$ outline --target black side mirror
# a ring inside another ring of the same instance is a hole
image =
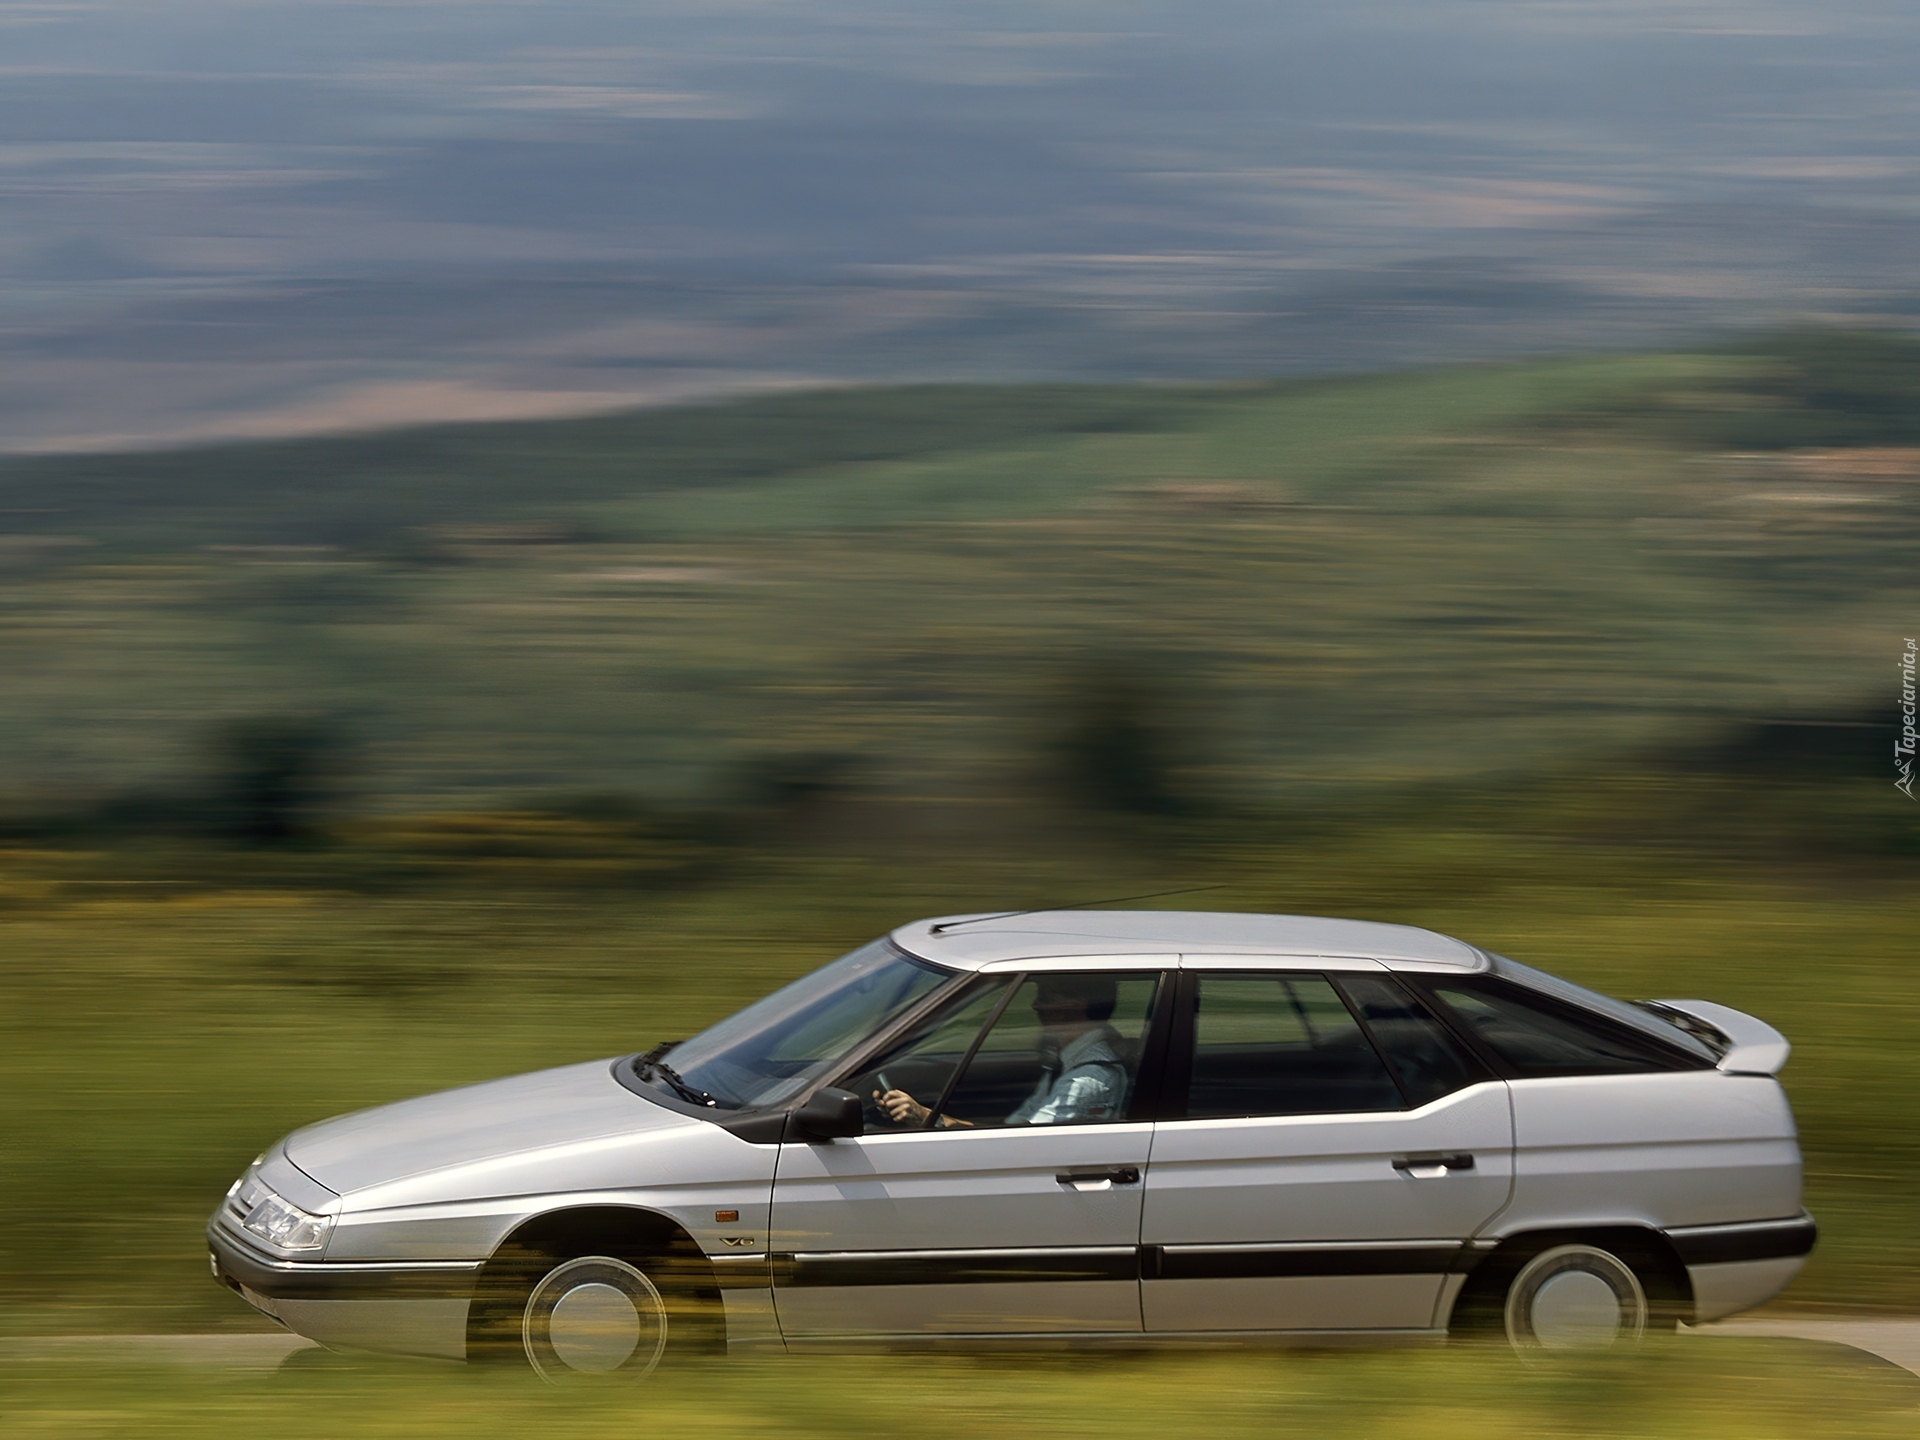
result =
[[[863,1105],[858,1095],[843,1089],[827,1087],[818,1091],[792,1113],[789,1132],[807,1141],[830,1141],[837,1138],[860,1136],[864,1131]]]

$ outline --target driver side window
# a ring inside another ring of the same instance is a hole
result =
[[[1158,973],[1059,972],[1031,975],[1022,982],[967,1065],[936,1121],[944,1127],[985,1128],[1118,1122],[1126,1119],[1159,982]]]
[[[968,989],[928,1018],[876,1061],[840,1083],[862,1099],[865,1118],[864,1134],[892,1133],[923,1128],[925,1118],[895,1122],[878,1101],[887,1092],[903,1092],[931,1111],[946,1093],[958,1069],[970,1053],[976,1039],[1013,982],[1010,978],[994,978]]]

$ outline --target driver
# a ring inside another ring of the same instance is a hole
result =
[[[1120,1052],[1122,1036],[1108,1023],[1118,1000],[1113,976],[1068,973],[1037,977],[1032,1009],[1041,1028],[1041,1071],[1033,1092],[1002,1122],[1007,1125],[1039,1125],[1114,1120],[1122,1116],[1130,1077]],[[925,1124],[930,1109],[900,1089],[873,1092],[876,1102],[896,1124]],[[942,1113],[936,1123],[942,1128],[972,1128],[973,1122]]]

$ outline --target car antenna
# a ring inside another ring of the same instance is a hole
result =
[[[1072,910],[1102,905],[1126,903],[1131,901],[1198,893],[1226,888],[1224,883],[1144,894],[1093,900],[1066,905],[1045,907],[971,917],[930,926],[930,934],[940,934],[953,928],[988,921],[1063,910]]]

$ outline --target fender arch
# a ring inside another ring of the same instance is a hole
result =
[[[676,1351],[723,1352],[727,1339],[724,1312],[713,1267],[691,1235],[673,1218],[649,1208],[602,1204],[557,1207],[526,1218],[505,1235],[488,1258],[475,1285],[466,1328],[469,1360],[504,1359],[518,1353],[519,1317],[530,1276],[544,1272],[552,1263],[582,1255],[602,1254],[621,1259],[645,1271],[668,1296],[687,1338],[675,1345]]]
[[[1597,1222],[1520,1231],[1500,1237],[1498,1247],[1482,1253],[1456,1292],[1452,1304],[1436,1323],[1454,1334],[1474,1334],[1496,1327],[1508,1285],[1531,1257],[1559,1244],[1589,1244],[1607,1250],[1631,1265],[1645,1287],[1655,1313],[1655,1323],[1664,1328],[1691,1321],[1695,1309],[1691,1278],[1667,1236],[1648,1224],[1633,1222]]]

